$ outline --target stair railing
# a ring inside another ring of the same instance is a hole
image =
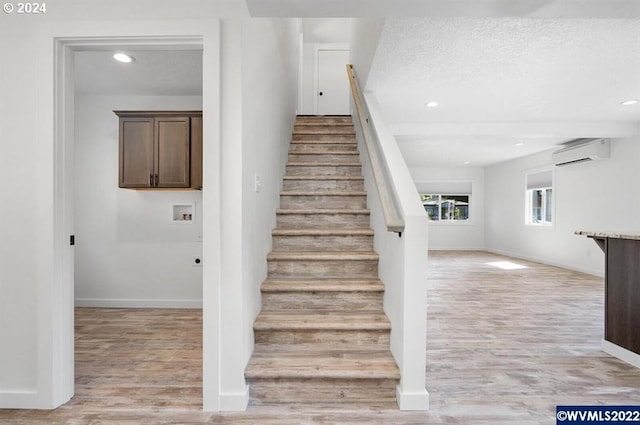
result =
[[[387,163],[383,159],[380,149],[380,144],[376,130],[370,121],[370,114],[365,100],[361,91],[352,65],[348,64],[347,69],[357,117],[362,131],[365,144],[371,165],[371,169],[379,194],[385,220],[388,231],[397,233],[401,237],[405,227],[405,223],[397,194],[394,188]]]

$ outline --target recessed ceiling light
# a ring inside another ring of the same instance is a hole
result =
[[[470,161],[464,161],[465,166],[466,165],[470,164]]]
[[[624,106],[629,106],[634,105],[639,103],[639,101],[635,99],[630,99],[632,100],[628,100],[620,103]]]
[[[134,58],[131,56],[124,53],[117,53],[113,55],[113,58],[118,61],[124,63],[130,63],[134,61]]]
[[[515,143],[515,146],[521,147],[519,146],[524,146],[524,143],[522,142],[517,142],[519,143]]]
[[[435,101],[432,101],[425,103],[425,105],[430,108],[438,107],[439,103]]]

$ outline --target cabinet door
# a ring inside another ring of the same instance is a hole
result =
[[[163,187],[168,188],[177,187],[190,187],[190,122],[189,117],[164,117],[155,119],[155,127],[156,149],[154,154],[156,179],[156,187]]]
[[[202,139],[203,132],[202,127],[202,117],[191,117],[191,187],[197,189],[202,189],[202,166],[203,162],[202,151],[203,148]]]
[[[120,118],[119,133],[120,144],[119,169],[119,186],[125,188],[143,188],[152,186],[152,179],[154,171],[153,167],[154,135],[154,122],[153,118]]]

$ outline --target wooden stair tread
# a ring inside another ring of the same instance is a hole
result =
[[[354,128],[352,120],[350,120],[350,117],[326,117],[328,118],[306,119],[297,119],[294,123],[294,127],[307,126],[324,126],[333,128],[338,127],[347,127],[352,129]]]
[[[352,191],[330,190],[324,190],[322,191],[282,191],[281,194],[283,196],[366,196],[368,192],[364,191]]]
[[[277,210],[277,214],[354,214],[369,215],[370,211],[367,209],[321,209],[317,208],[309,209],[291,209],[281,208]]]
[[[262,292],[358,292],[383,292],[385,288],[383,283],[378,279],[287,279],[267,278],[261,286]]]
[[[361,167],[361,162],[345,162],[341,163],[337,162],[307,162],[293,161],[289,161],[287,165],[290,166],[306,166],[308,167],[312,166],[323,167],[329,166],[344,167]]]
[[[281,350],[281,351],[261,350],[257,344],[254,354],[245,371],[246,379],[286,379],[290,378],[301,379],[400,379],[399,371],[391,354],[387,351],[327,351],[313,352]]]
[[[352,115],[296,115],[296,125],[299,125],[304,122],[316,123],[319,122],[329,122],[329,125],[335,125],[337,119],[339,123],[348,123],[348,125],[352,125]]]
[[[284,176],[284,180],[329,180],[327,181],[336,180],[364,180],[364,176],[342,176],[320,175],[297,175],[293,176]]]
[[[289,151],[289,155],[344,155],[359,156],[359,152],[355,151],[341,151],[319,150],[297,150],[295,151]]]
[[[321,115],[315,114],[297,114],[295,119],[335,119],[333,118],[340,119],[352,119],[352,116],[348,114],[325,114]]]
[[[374,235],[374,231],[370,228],[364,228],[360,229],[356,228],[344,228],[340,229],[336,228],[325,229],[309,228],[277,228],[272,231],[272,236],[353,236],[370,236]]]
[[[353,127],[353,122],[349,119],[351,118],[333,117],[327,118],[320,118],[310,119],[308,118],[296,119],[295,126],[313,126],[324,125],[334,127],[338,126],[342,126]],[[340,120],[342,121],[336,121],[336,119]]]
[[[302,139],[300,140],[292,140],[291,143],[295,145],[355,145],[359,143],[355,139],[347,140],[338,139],[340,140],[332,140],[320,139],[316,140],[312,139]]]
[[[286,311],[263,311],[259,314],[254,323],[254,330],[340,330],[344,331],[351,330],[390,330],[390,323],[384,312],[372,311],[360,311],[356,312],[332,311],[312,312],[308,310],[288,310]]]
[[[267,256],[267,261],[286,260],[321,261],[333,261],[337,260],[348,261],[360,261],[364,260],[377,261],[379,257],[377,253],[372,251],[291,251],[272,251]]]
[[[306,120],[304,121],[295,121],[294,126],[299,128],[302,127],[319,127],[338,128],[343,127],[352,130],[353,128],[353,123],[344,121],[340,122],[335,122],[323,121],[319,120],[315,121]]]
[[[309,134],[314,135],[355,135],[355,131],[351,125],[327,125],[307,124],[308,127],[320,126],[327,127],[322,129],[314,128],[298,128],[293,131],[293,135],[305,135]],[[346,127],[344,128],[335,128],[337,127]]]

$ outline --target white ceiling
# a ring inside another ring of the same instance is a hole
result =
[[[302,25],[303,38],[305,43],[349,43],[351,38],[351,25],[352,19],[348,18],[302,18]]]
[[[640,115],[640,105],[623,107],[619,103],[628,99],[640,99],[640,19],[536,19],[514,18],[408,18],[386,20],[366,88],[375,94],[410,166],[481,166],[548,149],[571,138],[624,136],[637,132]],[[431,101],[440,102],[437,108],[426,108],[425,103]]]
[[[202,50],[124,50],[136,59],[133,63],[126,64],[115,61],[112,57],[116,50],[109,50],[83,51],[75,52],[75,89],[77,94],[84,95],[134,95],[181,96],[200,96],[202,92]]]

